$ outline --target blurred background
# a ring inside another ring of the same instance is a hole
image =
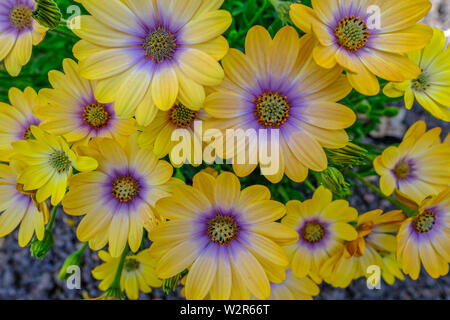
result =
[[[60,210],[57,215],[54,230],[54,246],[43,260],[38,260],[30,256],[30,249],[19,247],[17,241],[17,231],[4,238],[0,238],[0,299],[79,299],[87,296],[96,297],[102,293],[97,289],[98,282],[91,276],[91,270],[101,263],[96,252],[85,250],[81,267],[81,290],[68,290],[65,282],[57,278],[59,270],[67,256],[80,248],[82,244],[75,238],[75,232],[78,221],[73,219]],[[383,95],[367,98],[353,92],[343,103],[355,110],[359,121],[348,131],[354,141],[377,145],[381,150],[387,146],[400,142],[408,127],[418,120],[425,120],[429,128],[439,126],[443,128],[443,137],[449,132],[449,124],[435,119],[417,105],[410,111],[406,112],[402,100],[385,98]],[[72,49],[77,39],[70,31],[61,27],[48,33],[44,41],[34,49],[32,59],[17,78],[10,78],[0,62],[0,101],[8,103],[8,90],[12,87],[24,88],[30,86],[37,90],[50,86],[46,75],[51,69],[61,70],[63,58],[73,58]],[[365,279],[355,280],[347,289],[337,289],[327,285],[321,285],[321,294],[315,299],[450,299],[450,275],[437,279],[432,279],[424,271],[416,282],[408,278],[404,281],[397,280],[393,286],[389,286],[383,282],[380,290],[368,290]],[[247,30],[253,25],[260,24],[266,26],[273,35],[287,22],[284,10],[275,11],[272,4],[279,1],[259,0],[225,0],[224,7],[232,13],[235,21],[226,34],[231,46],[242,49]],[[353,185],[353,194],[349,199],[351,205],[357,208],[360,213],[380,207],[386,210],[393,209],[388,202],[375,196],[361,185]],[[450,40],[450,0],[431,0],[434,6],[424,22],[445,31]],[[303,185],[283,181],[292,191],[288,198],[310,197],[312,192]],[[179,290],[166,297],[160,289],[156,289],[150,294],[141,294],[140,299],[179,299]],[[77,3],[70,0],[57,1],[66,20],[71,14],[66,12],[68,7]],[[270,186],[273,197],[277,200],[284,200],[276,186]],[[189,179],[195,172],[185,167],[181,173]],[[268,183],[262,178],[256,177],[258,183]],[[372,106],[368,109],[361,106]],[[306,0],[294,2],[309,2]],[[371,182],[377,183],[377,179]]]

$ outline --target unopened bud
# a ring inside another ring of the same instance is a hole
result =
[[[346,182],[344,177],[341,172],[337,169],[333,167],[328,167],[326,170],[320,173],[320,179],[323,185],[330,190],[337,196],[340,198],[344,198],[352,194],[349,188],[350,184]]]
[[[275,9],[280,20],[282,21],[283,25],[287,25],[289,23],[290,19],[289,13],[290,11],[290,6],[295,2],[290,1],[276,0],[269,0]]]
[[[37,4],[36,9],[32,13],[32,17],[41,24],[41,25],[50,29],[54,29],[60,24],[62,17],[60,10],[54,0],[35,0]]]
[[[65,261],[57,277],[61,280],[66,281],[71,274],[67,273],[69,267],[74,266],[79,266],[81,262],[83,253],[83,251],[77,251],[68,256]]]
[[[344,148],[336,149],[325,149],[328,158],[330,163],[335,166],[351,168],[355,166],[359,166],[364,165],[369,163],[369,156],[367,150],[353,143],[349,142]]]
[[[52,247],[54,242],[53,240],[53,236],[51,232],[52,231],[45,230],[45,232],[43,240],[39,240],[36,238],[32,241],[30,247],[31,255],[37,258],[38,259],[43,259],[48,252],[49,252]]]

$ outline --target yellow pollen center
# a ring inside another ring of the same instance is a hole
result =
[[[72,164],[67,154],[63,151],[56,151],[51,154],[50,153],[49,162],[50,166],[54,169],[59,173],[61,174],[66,172],[70,170]]]
[[[83,114],[83,121],[90,126],[95,129],[99,129],[107,125],[109,120],[111,116],[108,112],[106,107],[104,105],[97,103],[96,103],[85,106]]]
[[[22,4],[16,6],[10,11],[9,18],[11,23],[16,29],[21,30],[31,26],[31,18],[32,10],[28,7]]]
[[[126,260],[124,266],[125,270],[128,272],[130,272],[136,270],[140,267],[140,262],[138,260],[131,258],[127,259]]]
[[[422,92],[427,90],[431,85],[430,85],[427,73],[422,69],[422,73],[420,74],[418,78],[411,81],[411,88],[415,91]]]
[[[402,179],[406,178],[410,175],[411,169],[409,165],[406,161],[400,161],[395,167],[393,171],[394,171],[394,175],[398,178],[396,179]]]
[[[267,91],[259,96],[258,98],[253,100],[256,105],[256,109],[255,113],[258,122],[265,127],[279,128],[289,117],[290,106],[286,96],[282,96],[282,95],[276,92]]]
[[[115,179],[113,183],[112,190],[112,195],[121,202],[129,202],[133,200],[139,193],[141,187],[139,183],[135,179],[128,175],[126,176],[121,176]]]
[[[368,40],[370,33],[366,24],[364,20],[359,17],[349,16],[351,17],[346,17],[340,20],[339,25],[335,28],[335,33],[338,44],[346,49],[351,52],[356,52],[361,48],[365,46]]]
[[[143,48],[148,59],[150,59],[158,63],[163,62],[167,60],[171,60],[174,54],[177,47],[175,35],[165,29],[161,25],[159,27],[151,31],[147,36],[143,44]]]
[[[185,128],[191,126],[197,116],[197,112],[190,109],[181,104],[176,104],[176,105],[172,107],[169,111],[169,118],[172,123],[178,127],[183,128]]]
[[[415,230],[419,233],[427,233],[432,230],[434,226],[436,223],[436,216],[433,212],[429,211],[424,211],[416,216],[413,221],[413,226]]]
[[[237,238],[238,232],[240,228],[234,218],[230,216],[223,216],[219,214],[215,217],[208,220],[207,227],[207,231],[209,236],[212,241],[218,244],[228,246],[231,242]]]
[[[324,238],[325,234],[325,230],[324,226],[317,222],[308,222],[310,223],[306,223],[306,224],[301,231],[302,238],[306,241],[311,243],[315,243],[320,241]]]

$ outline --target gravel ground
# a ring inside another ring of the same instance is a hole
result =
[[[17,243],[17,231],[5,238],[0,238],[0,299],[81,299],[84,293],[94,298],[102,293],[97,288],[98,282],[91,275],[91,270],[101,263],[95,252],[87,250],[84,255],[81,270],[81,290],[68,289],[65,283],[57,278],[60,267],[67,256],[78,249],[80,245],[75,236],[75,228],[68,223],[68,216],[59,211],[55,222],[54,235],[55,244],[44,260],[37,260],[31,257],[28,248],[20,248]],[[380,290],[367,290],[365,279],[355,280],[347,289],[337,289],[325,284],[321,285],[321,293],[316,299],[450,299],[450,274],[439,279],[432,279],[424,271],[416,282],[408,278],[404,281],[398,281],[392,286],[388,286],[383,282]],[[425,120],[429,128],[439,126],[443,128],[443,135],[449,133],[449,127],[447,123],[435,119],[424,111],[420,106],[416,105],[413,110],[408,112],[402,111],[397,118],[384,121],[379,127],[375,137],[401,138],[407,128],[417,120]],[[450,13],[450,0],[433,0],[433,9],[424,22],[450,33],[450,21],[447,17]],[[361,185],[357,193],[350,200],[351,204],[358,208],[360,212],[380,207],[386,210],[391,208],[389,203],[374,196]],[[160,289],[155,289],[150,295],[141,294],[141,299],[178,299],[179,294],[164,295]]]

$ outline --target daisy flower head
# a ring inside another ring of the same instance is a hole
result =
[[[8,93],[11,105],[0,102],[0,123],[2,124],[0,127],[0,161],[8,161],[14,153],[12,146],[12,142],[23,140],[33,139],[30,128],[33,125],[39,125],[40,121],[33,113],[33,110],[44,102],[40,99],[35,91],[31,87],[27,87],[23,92],[16,88],[11,88]]]
[[[313,296],[317,296],[319,294],[320,290],[317,284],[312,280],[308,276],[300,279],[293,274],[292,270],[288,269],[286,272],[286,278],[284,282],[280,283],[271,283],[271,294],[268,300],[313,300]]]
[[[16,182],[17,178],[25,167],[23,163],[13,160],[10,165],[0,164],[0,237],[6,236],[15,230],[19,226],[18,240],[20,247],[25,247],[30,241],[34,233],[38,240],[43,240],[45,231],[45,226],[48,222],[50,217],[48,204],[45,200],[41,202],[37,201],[35,191],[28,192],[23,190],[23,185]]]
[[[27,64],[31,57],[33,45],[37,45],[44,39],[47,29],[30,17],[36,6],[35,0],[4,0],[0,5],[0,61],[4,61],[4,65],[8,73],[12,76],[18,76],[23,66]]]
[[[299,4],[292,4],[290,15],[296,26],[306,33],[313,33],[319,41],[313,52],[314,60],[320,65],[326,68],[330,68],[338,64],[346,69],[347,77],[353,88],[365,95],[376,95],[381,90],[376,76],[389,81],[401,81],[417,78],[420,73],[420,68],[402,54],[416,51],[421,49],[429,43],[433,33],[431,27],[417,23],[428,13],[432,6],[429,0],[312,0],[312,8]]]
[[[288,258],[280,245],[288,245],[297,241],[298,236],[294,230],[277,222],[285,213],[284,205],[276,201],[270,200],[270,191],[266,186],[255,185],[242,190],[238,179],[233,173],[223,172],[216,178],[211,174],[200,172],[194,176],[193,187],[183,185],[177,186],[172,197],[162,199],[156,204],[156,211],[170,221],[156,227],[148,235],[153,242],[149,253],[159,260],[156,271],[158,277],[164,279],[172,277],[187,269],[185,293],[187,299],[203,299],[209,294],[212,299],[249,299],[251,294],[260,299],[267,299],[270,295],[270,281],[277,282],[283,281],[289,263]]]
[[[77,174],[72,177],[69,182],[69,190],[62,203],[66,214],[77,216],[84,215],[77,229],[77,236],[82,241],[89,241],[90,247],[94,250],[99,250],[109,243],[109,252],[114,257],[119,257],[128,243],[132,251],[136,252],[139,248],[142,240],[144,227],[150,230],[162,220],[156,215],[153,208],[157,200],[170,194],[170,185],[173,169],[169,163],[157,159],[150,150],[138,148],[136,135],[132,135],[129,139],[126,146],[122,147],[117,141],[106,138],[94,138],[87,147],[79,147],[81,152],[92,157],[98,161],[99,165],[96,171]]]
[[[414,216],[409,218],[403,222],[397,236],[397,259],[401,264],[404,272],[414,280],[418,278],[422,264],[427,273],[434,278],[438,278],[445,275],[449,272],[450,252],[450,187],[448,187],[438,194],[425,199],[420,205],[418,213]]]
[[[393,233],[397,232],[401,223],[405,220],[405,216],[401,210],[396,210],[385,213],[381,210],[373,210],[358,216],[356,228],[358,235],[356,239],[352,241],[347,241],[339,249],[335,251],[327,261],[325,261],[320,270],[320,274],[326,282],[336,287],[346,288],[354,278],[355,279],[368,275],[368,267],[376,265],[382,270],[384,263],[381,254],[388,254],[396,251],[396,238]]]
[[[209,117],[203,109],[197,110],[192,110],[180,103],[176,103],[172,108],[167,111],[163,111],[159,110],[153,122],[148,126],[143,128],[139,136],[138,144],[142,147],[152,149],[157,158],[162,158],[169,154],[172,165],[176,167],[180,167],[186,162],[196,166],[200,165],[202,161],[196,161],[194,148],[196,144],[199,147],[198,150],[202,151],[202,138],[196,131],[195,125],[197,120],[197,125],[202,129],[202,123]],[[183,154],[181,157],[175,153],[176,159],[173,158],[172,150],[180,142],[172,140],[173,134],[180,129],[179,135],[188,140],[192,151],[187,154]]]
[[[125,292],[128,298],[132,300],[137,300],[139,297],[139,292],[149,293],[152,291],[152,287],[161,287],[162,281],[155,276],[155,269],[157,261],[150,256],[147,249],[133,255],[129,255],[125,257],[124,263],[120,280],[120,289]],[[103,251],[99,251],[99,257],[104,263],[92,270],[92,274],[95,279],[100,280],[99,289],[103,291],[107,291],[113,282],[120,262],[120,257],[112,257],[108,252],[101,250]]]
[[[264,175],[273,183],[280,182],[285,173],[292,181],[301,182],[305,180],[309,170],[322,171],[327,168],[328,162],[323,148],[343,148],[348,142],[348,136],[344,129],[349,127],[355,122],[356,117],[352,110],[335,102],[344,98],[352,89],[342,73],[342,68],[337,66],[331,70],[318,67],[312,59],[311,54],[315,41],[311,34],[299,39],[298,34],[293,27],[283,27],[272,40],[268,31],[259,25],[249,29],[246,39],[245,54],[232,48],[222,62],[226,76],[224,82],[215,88],[213,93],[208,96],[205,102],[205,111],[213,117],[204,126],[225,131],[231,129],[249,132],[256,131],[256,135],[262,131],[267,133],[267,138],[260,134],[256,144],[261,154],[262,148],[272,149],[272,135],[279,134],[277,144],[279,157],[278,170]],[[259,154],[254,148],[255,139],[250,138],[225,151],[225,159],[233,158],[242,153]],[[259,165],[263,170],[263,161],[259,155],[257,160],[233,164],[234,171],[240,178],[248,175]]]
[[[14,158],[26,163],[27,167],[18,175],[17,182],[23,185],[23,190],[27,191],[36,190],[36,198],[39,204],[51,196],[51,204],[54,206],[60,203],[66,192],[68,178],[72,175],[73,169],[81,172],[95,170],[98,164],[96,160],[92,158],[84,156],[80,156],[72,150],[64,139],[58,136],[53,136],[35,126],[31,126],[30,130],[34,139],[14,142],[12,145],[16,154]]]
[[[403,194],[419,203],[427,196],[434,195],[441,191],[450,184],[450,170],[437,170],[436,168],[450,168],[450,148],[448,143],[441,143],[440,136],[442,130],[438,126],[426,132],[426,124],[422,121],[418,121],[409,128],[399,146],[391,146],[384,150],[383,153],[374,160],[374,167],[380,178],[380,188],[383,193],[387,195],[391,195],[396,187]]]
[[[332,201],[332,192],[322,186],[320,186],[315,192],[312,198],[303,202],[292,200],[286,204],[287,210],[287,215],[283,218],[281,223],[297,231],[299,238],[298,242],[285,248],[291,258],[291,266],[293,274],[298,278],[302,278],[309,276],[317,282],[321,281],[319,274],[320,269],[323,263],[343,244],[345,240],[353,240],[357,238],[357,233],[354,227],[349,223],[357,219],[357,210],[349,206],[348,202],[344,200],[338,200]]]
[[[148,125],[152,120],[151,115],[156,114],[156,108],[167,111],[179,100],[185,105],[198,109],[202,107],[205,97],[205,86],[213,86],[220,83],[224,76],[223,70],[218,62],[227,52],[228,44],[225,38],[220,35],[231,25],[232,18],[229,12],[219,9],[224,0],[122,0],[80,0],[82,4],[91,15],[81,16],[81,28],[72,30],[82,39],[74,48],[74,54],[80,61],[80,69],[81,75],[91,80],[100,80],[94,92],[101,103],[115,102],[115,110],[120,117],[129,118],[135,116],[139,125]]]
[[[437,28],[433,28],[433,37],[430,43],[422,50],[407,54],[409,57],[420,69],[421,73],[417,78],[400,82],[392,82],[386,85],[383,90],[384,94],[392,98],[404,96],[405,107],[409,110],[413,107],[415,98],[422,107],[435,117],[450,123],[450,48],[446,44],[445,34]]]
[[[95,96],[95,89],[97,85],[97,81],[86,80],[79,75],[79,67],[75,61],[66,58],[63,62],[64,73],[57,71],[50,71],[49,76],[49,81],[54,89],[44,89],[40,90],[39,94],[47,103],[35,108],[34,113],[38,118],[42,120],[40,127],[53,135],[62,135],[69,143],[82,141],[87,143],[91,137],[100,137],[113,138],[124,143],[131,134],[136,131],[133,119],[122,119],[117,116],[114,110],[114,105],[110,103],[105,104],[99,103]]]

